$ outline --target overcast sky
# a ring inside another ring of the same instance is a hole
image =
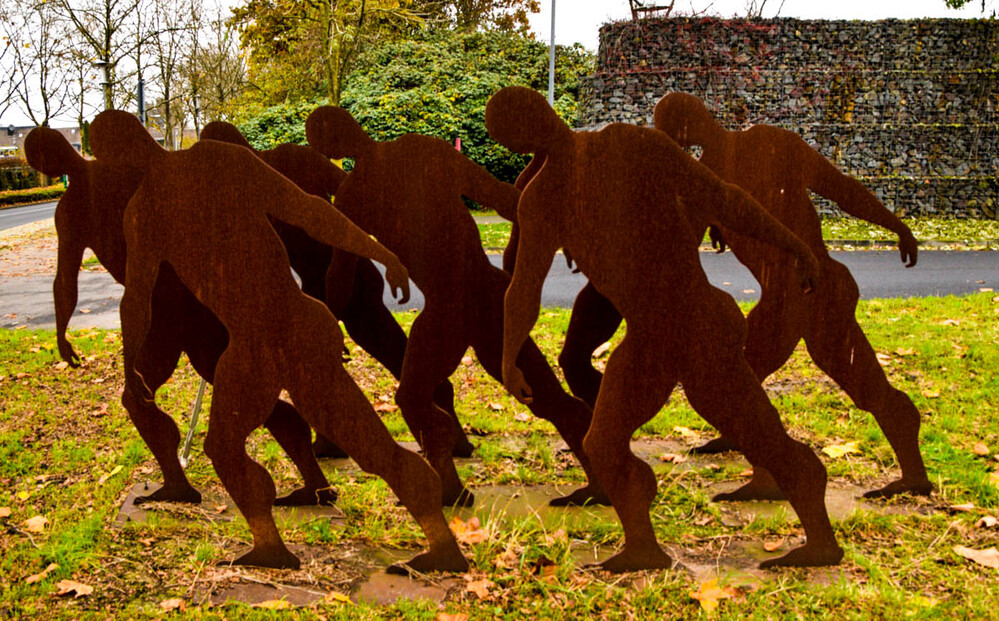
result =
[[[983,17],[980,0],[972,0],[964,9],[954,10],[946,7],[944,0],[785,0],[779,16],[809,19],[863,19],[940,17],[963,18]],[[627,0],[556,0],[556,43],[563,44],[579,43],[596,52],[598,44],[598,30],[605,22],[631,18]],[[677,0],[675,13],[706,10],[711,15],[727,17],[746,15],[747,0]],[[549,41],[552,0],[540,0],[542,11],[531,19],[532,29],[539,40]],[[8,124],[23,125],[29,123],[26,116],[12,108],[0,120],[0,127]],[[766,0],[763,16],[772,17],[780,6],[780,0]],[[73,114],[54,120],[57,127],[74,125]],[[986,18],[999,8],[999,0],[986,0]],[[224,4],[239,4],[238,0],[222,0]],[[669,0],[656,0],[662,5]]]
[[[887,18],[910,19],[928,17],[973,18],[982,17],[981,0],[973,0],[962,10],[949,9],[943,0],[786,0],[779,16],[807,19],[852,19],[873,20]],[[627,0],[556,0],[556,25],[555,38],[557,44],[580,43],[596,52],[599,27],[605,22],[631,18]],[[708,14],[725,17],[745,16],[747,0],[677,0],[674,13],[691,11],[691,5],[697,12],[709,6]],[[532,29],[539,40],[549,41],[552,0],[540,0],[543,10],[531,19]],[[767,0],[764,9],[764,17],[772,17],[780,6],[780,0]],[[999,0],[986,0],[986,18],[999,7]],[[668,0],[655,0],[659,4],[668,4]],[[651,0],[645,5],[654,4]]]

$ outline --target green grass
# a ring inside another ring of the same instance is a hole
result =
[[[166,505],[144,522],[110,528],[126,492],[135,482],[159,480],[159,471],[120,405],[120,341],[115,331],[87,330],[70,333],[86,363],[79,369],[60,368],[52,331],[0,331],[0,505],[12,511],[0,521],[0,618],[165,618],[158,603],[174,596],[186,599],[191,619],[302,618],[436,618],[439,612],[468,614],[470,618],[705,618],[690,595],[700,580],[682,569],[615,576],[583,569],[579,559],[595,547],[605,553],[620,543],[621,528],[608,510],[508,514],[484,504],[458,513],[465,520],[477,514],[488,537],[464,548],[473,565],[467,581],[490,580],[487,599],[479,602],[460,579],[442,609],[428,600],[381,607],[330,602],[279,614],[242,605],[199,607],[196,592],[226,571],[214,566],[245,546],[250,536],[244,520],[220,521]],[[737,599],[723,601],[715,618],[990,618],[999,607],[996,571],[967,562],[951,551],[958,544],[981,550],[997,544],[999,531],[975,526],[981,516],[999,514],[999,488],[991,477],[999,465],[991,455],[999,453],[999,295],[981,293],[969,297],[862,301],[857,314],[894,385],[910,394],[923,415],[922,450],[937,491],[931,501],[904,499],[868,506],[834,523],[847,558],[835,569],[758,572],[733,560],[754,558],[752,552],[731,552],[803,535],[798,524],[779,510],[741,518],[734,506],[709,502],[713,484],[740,479],[746,463],[735,457],[654,464],[661,486],[651,514],[658,537],[696,571],[717,571],[722,585],[743,586]],[[351,561],[360,549],[384,549],[374,567],[412,554],[423,546],[422,534],[382,481],[353,469],[336,470],[325,464],[330,480],[341,491],[342,526],[319,518],[283,528],[282,535],[291,546],[312,546],[324,555],[299,572],[241,570],[246,580],[300,584],[322,591],[347,592],[362,573]],[[499,485],[575,485],[584,479],[570,457],[554,449],[559,440],[549,424],[516,414],[526,412],[474,361],[455,372],[456,406],[478,447],[476,460],[463,463],[459,471],[473,489]],[[823,455],[834,489],[867,490],[897,474],[893,455],[871,416],[855,408],[799,348],[789,363],[765,384],[792,435],[817,448],[855,440],[861,452],[833,460]],[[639,434],[639,441],[694,445],[713,434],[678,393]],[[198,380],[184,362],[157,396],[162,408],[178,417],[183,431]],[[395,380],[353,345],[349,369],[372,401],[391,401]],[[250,438],[248,451],[272,472],[280,492],[295,487],[298,475],[267,434],[258,431]],[[553,361],[568,319],[568,311],[544,309],[533,336]],[[194,485],[211,494],[220,492],[213,470],[200,450],[207,426],[199,425],[190,473]],[[77,599],[52,597],[56,582],[70,578],[94,587],[93,595]],[[397,439],[411,440],[398,411],[382,414]],[[28,536],[23,521],[38,514],[49,519],[45,532]],[[52,563],[59,567],[38,583],[25,583]],[[971,512],[949,513],[946,506],[972,502]],[[975,455],[976,442],[989,446],[990,456]],[[698,437],[684,437],[676,427],[692,428]],[[407,329],[415,314],[399,316]]]
[[[920,243],[978,249],[999,247],[999,220],[974,219],[908,218],[904,220]],[[822,218],[822,237],[834,246],[837,242],[876,242],[895,243],[898,239],[890,231],[863,221],[852,218]],[[502,249],[506,247],[510,234],[510,223],[478,223],[480,236],[486,249]]]

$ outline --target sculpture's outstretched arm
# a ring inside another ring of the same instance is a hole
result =
[[[918,244],[910,229],[858,180],[843,173],[824,157],[806,145],[808,153],[806,169],[810,172],[807,183],[809,188],[825,198],[833,201],[845,212],[852,216],[880,226],[895,233],[899,239],[899,249],[902,261],[909,268],[917,263]]]
[[[519,353],[537,319],[540,309],[542,288],[558,246],[552,237],[550,226],[521,214],[516,266],[505,297],[504,312],[504,332],[502,370],[504,386],[520,401],[526,404],[532,402],[532,392],[516,362]]]
[[[85,246],[71,233],[65,218],[58,215],[55,219],[58,238],[57,273],[54,281],[53,292],[55,307],[57,345],[62,358],[73,367],[78,366],[80,360],[66,336],[67,328],[78,301],[78,275],[82,263]]]
[[[466,157],[455,152],[456,156],[460,158],[464,176],[464,186],[462,190],[463,195],[487,207],[494,209],[500,216],[509,221],[517,222],[517,206],[521,191],[511,184],[499,181],[486,170]]]
[[[397,295],[401,304],[409,300],[409,279],[408,272],[395,255],[358,227],[327,201],[312,196],[304,197],[296,201],[286,201],[281,199],[269,201],[265,209],[267,213],[280,220],[303,229],[312,237],[320,242],[341,250],[379,262],[386,267],[386,279],[392,288],[393,295]]]

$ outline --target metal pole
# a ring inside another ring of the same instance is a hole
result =
[[[200,382],[194,403],[192,407],[190,426],[180,453],[179,460],[182,468],[186,468],[189,462],[190,452],[194,434],[197,426],[205,389],[206,385],[206,381],[202,378]]]
[[[138,112],[139,118],[143,125],[146,125],[145,95],[144,92],[144,79],[140,76],[138,80],[137,90]]]
[[[550,105],[554,106],[555,72],[555,0],[551,1],[551,31],[550,40],[549,71],[548,100]]]

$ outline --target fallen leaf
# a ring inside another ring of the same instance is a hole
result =
[[[705,515],[694,522],[695,525],[704,527],[714,521],[714,517],[709,515]]]
[[[990,477],[990,481],[993,486],[995,486],[999,487],[999,471],[996,471],[991,473]]]
[[[466,522],[462,521],[460,517],[454,516],[449,524],[453,532],[456,539],[459,543],[474,544],[480,543],[488,538],[486,531],[482,529],[478,517],[472,517]]]
[[[489,589],[496,584],[487,579],[469,581],[466,587],[466,591],[473,593],[481,600],[487,599],[489,596]]]
[[[738,477],[745,478],[749,478],[753,476],[754,472],[752,468],[739,472],[736,476]]]
[[[8,507],[0,507],[0,518],[4,518],[9,517],[12,513],[11,509]]]
[[[436,617],[436,621],[467,621],[469,618],[468,614],[462,613],[455,613],[453,614],[440,612]]]
[[[47,578],[49,574],[56,570],[59,566],[55,563],[51,563],[42,572],[30,576],[25,579],[25,584],[32,584],[38,582]]]
[[[181,598],[170,598],[159,603],[160,608],[165,611],[169,611],[178,610],[182,612],[186,612],[186,602]]]
[[[939,390],[929,389],[924,389],[921,394],[927,398],[939,398],[940,394]]]
[[[374,407],[375,412],[393,412],[399,409],[397,405],[392,403],[382,402],[378,402]]]
[[[915,350],[910,348],[899,348],[894,352],[900,356],[910,356],[915,354]]]
[[[756,291],[753,289],[745,289],[741,292],[744,294],[754,294]]]
[[[699,590],[690,592],[690,597],[699,601],[702,609],[710,616],[719,607],[719,600],[736,597],[739,592],[730,587],[719,587],[717,579],[711,579],[700,584]]]
[[[504,409],[504,408],[503,404],[494,402],[493,403],[489,403],[489,408],[495,411],[500,411]]]
[[[990,451],[988,446],[981,442],[977,442],[973,447],[972,451],[975,455],[982,456],[990,456]]]
[[[673,431],[683,437],[696,437],[697,433],[690,429],[686,427],[678,426],[673,427]]]
[[[607,354],[610,349],[610,341],[604,343],[598,347],[592,352],[592,357],[596,358],[600,358]]]
[[[91,309],[87,308],[83,308],[78,311],[82,314],[88,314],[92,312]]]
[[[55,594],[56,596],[63,597],[72,594],[77,598],[90,595],[93,591],[93,587],[81,583],[73,580],[62,580],[55,585],[58,590]]]
[[[464,356],[461,361],[463,365],[468,366],[472,365],[474,361],[473,357],[471,356]]]
[[[984,516],[977,521],[975,525],[978,528],[995,528],[999,523],[999,518],[992,516]]]
[[[659,460],[665,463],[681,464],[687,461],[687,457],[683,455],[671,453],[667,453],[660,455]]]
[[[943,325],[954,326],[958,326],[960,325],[960,321],[952,319],[948,319],[943,322]]]
[[[228,508],[229,507],[225,504],[219,504],[214,506],[215,513],[217,514],[221,514],[225,512]]]
[[[831,458],[835,459],[851,453],[861,453],[857,447],[857,442],[855,441],[843,444],[826,446],[821,450]]]
[[[55,369],[58,370],[63,370],[69,367],[69,363],[65,361],[61,361],[55,365]]]
[[[781,538],[780,540],[774,541],[768,541],[764,543],[763,547],[765,551],[770,552],[774,552],[780,548],[785,542],[787,538]]]
[[[16,495],[17,498],[22,501],[27,500],[30,496],[30,492],[22,490],[23,491],[19,491]]]
[[[122,471],[122,466],[118,465],[109,472],[101,476],[98,482],[98,486],[102,485],[109,479],[115,475]]]
[[[972,511],[975,509],[975,505],[972,503],[965,503],[957,505],[950,505],[949,510],[953,512],[964,513]]]
[[[349,597],[345,594],[332,591],[325,596],[325,601],[330,603],[334,602],[345,603],[349,604],[352,603]]]
[[[960,545],[953,546],[953,551],[957,554],[978,564],[995,569],[999,569],[999,551],[994,547],[984,550],[976,550]]]
[[[888,355],[880,352],[876,352],[876,357],[879,362],[882,366],[886,366],[891,364],[891,357]]]
[[[292,604],[286,600],[268,600],[253,605],[253,607],[272,610],[285,610],[293,608]]]
[[[531,415],[525,412],[518,412],[514,417],[515,420],[521,422],[527,422],[531,420]]]
[[[988,288],[982,287],[984,288],[979,288],[979,291],[985,293],[990,293],[994,292],[994,289],[992,288]]]
[[[140,538],[139,541],[141,543],[146,547],[148,547],[155,543],[155,539],[151,537],[147,538]]]
[[[26,527],[28,532],[36,533],[40,533],[44,532],[45,527],[48,523],[48,519],[43,516],[39,515],[23,521]]]

